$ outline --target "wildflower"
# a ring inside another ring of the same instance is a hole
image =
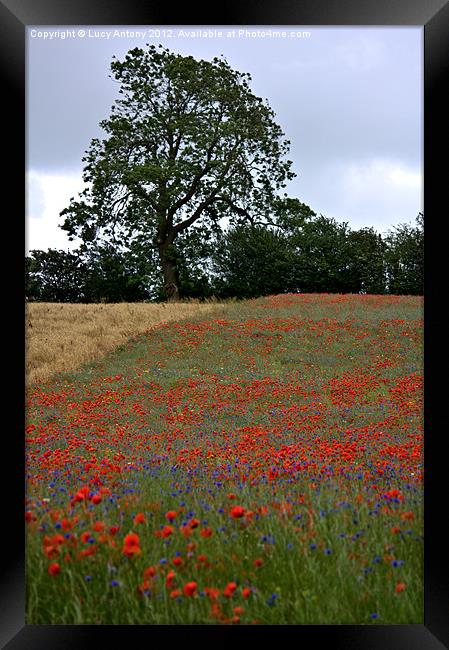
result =
[[[197,583],[194,581],[190,581],[184,585],[183,590],[184,594],[189,597],[195,595],[197,588]]]
[[[54,562],[49,565],[48,570],[49,575],[54,576],[58,575],[60,572],[60,567],[59,563]]]
[[[380,616],[376,613],[372,613],[371,616],[372,619],[376,619]]]
[[[201,529],[200,534],[202,537],[207,538],[212,536],[213,535],[213,531],[212,529],[208,527],[205,527]]]
[[[165,525],[160,531],[156,531],[155,535],[161,537],[166,538],[170,536],[173,533],[174,529],[173,527],[169,525]]]
[[[95,505],[99,504],[102,500],[101,496],[99,494],[95,494],[91,499],[91,502]]]
[[[199,526],[200,522],[198,519],[194,518],[193,518],[188,522],[189,527],[193,529]]]
[[[103,531],[105,526],[103,522],[99,521],[94,523],[93,528],[95,532],[101,532]]]
[[[406,589],[406,584],[403,582],[398,582],[395,587],[395,589],[396,593],[400,593]]]
[[[182,596],[182,594],[181,590],[177,589],[174,590],[169,593],[171,599],[172,598],[177,598],[181,596]]]
[[[145,578],[151,577],[155,577],[153,576],[156,575],[156,571],[155,567],[151,566],[144,570],[143,574]]]
[[[116,580],[112,580],[110,584],[112,587],[116,587],[120,585],[120,583]]]
[[[145,523],[146,519],[144,514],[140,512],[134,517],[133,521],[134,525],[139,525],[137,524]]]
[[[165,582],[167,588],[171,588],[172,587],[175,580],[175,571],[173,570],[169,570],[166,576]]]
[[[183,563],[183,561],[181,557],[175,557],[172,559],[172,563],[176,566],[181,566]]]
[[[241,506],[234,506],[231,511],[231,516],[234,518],[239,518],[243,517],[245,513],[245,509]]]
[[[172,510],[173,511],[168,511],[165,515],[166,519],[171,523],[177,516],[177,512]]]
[[[125,537],[122,552],[124,554],[128,557],[132,557],[132,556],[137,554],[141,554],[141,550],[139,546],[139,536],[134,533],[130,533]]]
[[[234,582],[229,582],[226,586],[223,592],[223,595],[228,598],[232,597],[233,594],[237,587],[237,584]]]
[[[208,595],[211,600],[214,601],[218,598],[220,594],[220,590],[216,588],[210,587],[205,587],[204,591],[206,595]]]
[[[80,535],[80,539],[82,543],[88,543],[90,538],[91,538],[91,534],[90,531],[85,531]]]
[[[253,565],[257,568],[262,566],[263,564],[263,560],[260,558],[258,558],[254,560]]]

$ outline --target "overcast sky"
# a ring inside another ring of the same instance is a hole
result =
[[[54,248],[69,250],[76,246],[57,225],[62,223],[59,213],[82,188],[82,158],[93,137],[103,137],[99,122],[110,115],[110,109],[118,95],[118,84],[109,77],[112,56],[122,59],[129,49],[149,43],[162,44],[179,53],[209,60],[222,53],[232,67],[252,75],[251,88],[256,95],[268,99],[286,136],[291,142],[290,158],[297,176],[287,187],[289,195],[297,197],[317,212],[349,223],[351,228],[372,227],[383,233],[398,223],[412,222],[423,207],[422,187],[423,129],[423,27],[300,27],[272,28],[288,33],[284,36],[267,35],[269,27],[158,27],[133,26],[27,27],[27,189],[26,250]],[[214,29],[214,35],[198,33]]]

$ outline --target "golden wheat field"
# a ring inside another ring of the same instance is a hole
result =
[[[130,338],[165,321],[179,320],[219,309],[217,303],[200,303],[192,302],[164,303],[72,304],[68,303],[27,303],[25,307],[26,325],[26,386],[48,381],[55,373],[70,371],[84,364],[99,358]]]

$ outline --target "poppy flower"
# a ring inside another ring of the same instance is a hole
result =
[[[155,535],[159,537],[167,538],[168,537],[173,533],[174,529],[171,525],[166,525],[160,530],[155,532]]]
[[[406,589],[406,584],[402,582],[398,582],[395,587],[395,589],[396,593],[400,593]]]
[[[260,558],[258,558],[254,560],[253,565],[257,568],[262,566],[263,564],[263,560]]]
[[[124,544],[122,549],[122,553],[129,557],[137,554],[141,554],[141,550],[139,546],[139,537],[136,533],[131,533],[126,536],[125,535]]]
[[[133,521],[135,525],[142,523],[145,523],[146,519],[144,514],[143,513],[139,513],[134,517]]]
[[[174,590],[169,593],[171,599],[172,598],[177,598],[181,596],[182,596],[182,594],[181,590],[177,589]]]
[[[244,587],[242,590],[242,595],[245,599],[249,597],[251,593],[251,589],[248,587]]]
[[[166,583],[167,588],[171,588],[173,585],[175,578],[175,574],[174,570],[169,570],[166,576],[165,584]]]
[[[60,572],[60,565],[57,563],[51,563],[48,568],[48,571],[49,575],[54,576],[58,575]]]
[[[156,571],[155,567],[151,566],[144,570],[143,574],[145,578],[151,577],[155,577],[153,576],[156,575]]]
[[[99,494],[95,494],[91,499],[91,502],[95,505],[99,504],[102,500],[101,496]]]
[[[197,583],[194,581],[190,581],[184,585],[183,590],[184,594],[189,597],[194,596],[196,592],[197,588]]]
[[[208,527],[205,527],[201,529],[200,534],[202,537],[207,538],[212,536],[213,535],[213,531],[212,529]]]
[[[198,527],[200,523],[199,519],[193,518],[188,522],[189,527],[193,529]]]
[[[92,536],[90,531],[85,531],[80,535],[80,539],[82,543],[88,543],[88,541]]]
[[[172,563],[176,566],[181,566],[183,563],[183,561],[181,557],[176,557],[172,559]]]
[[[211,587],[207,587],[203,590],[209,598],[213,601],[214,601],[218,598],[220,594],[220,590],[216,588]]]
[[[224,596],[229,598],[232,597],[233,594],[237,587],[237,584],[234,582],[229,582],[226,586],[223,592],[223,594]]]
[[[231,516],[234,518],[239,518],[243,517],[245,513],[245,509],[241,506],[234,506],[231,511]]]
[[[103,522],[99,521],[97,522],[95,522],[93,526],[94,531],[98,532],[102,532],[104,530],[105,526]]]
[[[165,515],[166,519],[170,522],[172,522],[177,516],[177,512],[172,510],[173,511],[168,511]]]

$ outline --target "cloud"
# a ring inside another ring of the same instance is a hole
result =
[[[413,221],[419,212],[423,210],[423,182],[422,173],[398,160],[375,158],[370,160],[330,165],[323,170],[321,182],[326,189],[320,196],[318,186],[316,190],[316,199],[312,204],[315,210],[328,216],[332,216],[340,221],[348,221],[352,229],[373,226],[380,232],[384,232],[396,224]]]
[[[78,246],[79,242],[70,242],[66,233],[58,227],[62,222],[59,214],[68,204],[71,197],[75,197],[83,188],[82,177],[78,174],[43,174],[32,170],[26,173],[26,220],[25,224],[26,240],[25,246],[26,254],[33,249],[42,249],[55,248],[67,250],[72,250]]]

